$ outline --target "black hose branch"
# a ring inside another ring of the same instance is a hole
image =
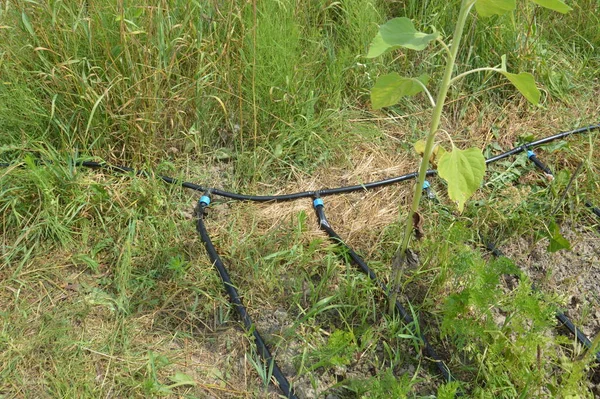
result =
[[[319,227],[327,233],[331,240],[345,249],[354,264],[358,266],[362,272],[366,274],[384,293],[389,300],[389,291],[385,283],[378,279],[374,272],[360,256],[347,244],[343,240],[332,228],[326,218],[323,200],[318,197],[313,200],[313,205],[319,221]],[[423,343],[423,346],[428,356],[436,365],[446,382],[450,382],[454,380],[448,367],[436,352],[422,332],[418,331],[418,334]],[[407,325],[414,325],[416,322],[411,315],[397,299],[395,305],[395,310],[403,319]],[[417,333],[416,328],[412,333]]]
[[[548,166],[538,159],[534,152],[534,151],[529,149],[528,151],[527,149],[527,155],[528,159],[534,163],[537,168],[544,172],[544,173],[548,179],[552,180],[554,176],[552,171],[550,170]]]
[[[578,342],[588,350],[592,348],[592,343],[587,337],[570,319],[570,318],[563,313],[559,311],[555,314],[556,319],[572,333],[576,338]],[[489,241],[485,243],[486,248],[496,257],[506,257],[506,255],[494,245],[495,244]],[[600,363],[600,350],[596,352],[595,357],[596,363]],[[532,290],[537,291],[536,285],[532,285]],[[518,279],[519,279],[519,276],[513,276]]]
[[[297,399],[295,394],[287,379],[277,364],[260,334],[256,328],[242,302],[237,290],[233,284],[226,268],[219,256],[211,240],[204,223],[205,210],[210,205],[210,197],[207,195],[203,195],[198,202],[196,210],[197,218],[196,228],[207,251],[210,259],[213,263],[219,274],[223,283],[224,287],[228,294],[231,302],[242,320],[246,331],[252,334],[256,345],[257,351],[267,369],[272,369],[272,375],[286,398]]]
[[[587,201],[585,201],[585,203],[586,207],[590,208],[590,209],[596,216],[596,217],[600,218],[600,208],[594,206],[591,202]]]

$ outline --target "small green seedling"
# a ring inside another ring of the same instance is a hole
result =
[[[432,42],[437,42],[446,52],[446,66],[435,99],[427,87],[429,80],[429,75],[422,75],[416,78],[410,77],[403,77],[396,73],[392,73],[379,77],[371,92],[372,107],[376,109],[396,104],[402,97],[415,95],[424,91],[433,107],[430,128],[426,138],[416,186],[414,190],[412,205],[408,215],[404,237],[396,254],[391,287],[393,292],[390,303],[390,310],[392,311],[402,268],[407,261],[407,252],[414,220],[418,210],[423,185],[434,148],[435,140],[447,94],[451,86],[460,79],[470,74],[485,71],[497,72],[505,76],[526,99],[533,104],[539,104],[540,93],[531,74],[526,72],[516,73],[508,73],[506,65],[506,57],[502,56],[500,66],[494,67],[478,68],[455,74],[454,68],[461,41],[463,30],[468,16],[473,7],[482,18],[503,14],[513,11],[516,7],[516,0],[462,0],[451,43],[448,45],[435,30],[431,33],[420,32],[416,30],[411,20],[405,17],[395,18],[382,25],[371,44],[367,57],[373,58],[399,48],[403,48],[419,51],[423,50]],[[448,196],[457,203],[459,211],[463,211],[466,202],[480,186],[486,170],[485,158],[479,148],[459,149],[452,142],[452,149],[440,155],[438,163],[438,174],[448,183]],[[561,0],[529,0],[543,7],[563,13],[572,9]]]

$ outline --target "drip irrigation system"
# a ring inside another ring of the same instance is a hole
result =
[[[308,191],[277,195],[250,195],[231,192],[215,188],[204,187],[197,184],[158,174],[156,177],[170,184],[179,185],[202,193],[206,193],[236,200],[260,202],[279,201],[289,201],[304,198],[310,198],[321,197],[367,190],[386,186],[414,179],[418,176],[417,172],[411,173],[387,179],[362,184],[323,189],[315,191]],[[486,159],[486,164],[490,164],[511,156],[572,135],[591,132],[600,128],[600,124],[595,124],[573,130],[563,132],[515,147],[508,151]],[[91,168],[100,168],[115,172],[133,173],[138,176],[148,177],[152,176],[149,172],[124,166],[111,165],[103,162],[85,161],[76,161],[75,165]],[[427,176],[437,175],[437,170],[428,170]],[[12,163],[0,163],[0,167],[8,167]]]
[[[325,231],[332,240],[346,249],[352,261],[388,296],[388,288],[375,274],[361,257],[341,239],[328,222],[325,213],[322,197],[373,189],[414,179],[419,175],[415,172],[391,178],[363,184],[278,195],[249,195],[231,192],[215,188],[209,188],[193,183],[162,175],[155,176],[167,183],[177,185],[203,193],[196,209],[197,218],[196,228],[211,260],[218,272],[231,302],[242,320],[247,332],[252,335],[259,355],[286,398],[297,398],[289,382],[278,366],[261,336],[252,321],[230,277],[211,240],[204,223],[205,210],[210,204],[210,194],[241,201],[267,202],[272,201],[289,201],[304,198],[313,198],[313,206],[318,217],[320,228]],[[573,135],[600,129],[600,123],[559,133],[514,148],[485,160],[487,165],[528,150],[528,158],[539,168],[551,176],[551,171],[530,151],[534,148]],[[137,176],[152,177],[152,173],[123,166],[115,166],[103,162],[85,161],[76,161],[74,165],[123,173],[132,173]],[[418,333],[428,356],[437,366],[445,381],[453,381],[450,371],[437,354],[424,335]],[[570,320],[566,315],[559,313],[555,316],[569,329],[586,348],[591,348],[591,342]],[[395,301],[395,310],[409,326],[417,323],[399,301]],[[600,218],[600,210],[588,202],[584,203]],[[501,252],[492,245],[487,247],[497,256],[502,256]],[[431,199],[434,195],[427,184],[423,188]],[[437,174],[437,170],[428,170],[427,177]],[[0,167],[10,167],[12,163],[0,163]],[[600,362],[600,351],[596,356],[596,360]]]
[[[196,228],[207,251],[210,259],[218,272],[231,301],[244,324],[246,331],[251,333],[254,339],[258,353],[264,364],[277,382],[280,389],[288,399],[298,399],[284,374],[278,366],[259,332],[255,327],[247,311],[242,302],[237,290],[233,284],[229,275],[212,242],[204,224],[205,209],[210,205],[210,199],[208,196],[202,196],[198,203],[196,210],[197,221]]]
[[[321,198],[316,198],[313,202],[313,206],[317,215],[320,228],[327,233],[331,240],[344,248],[352,261],[364,273],[381,289],[386,296],[388,300],[391,300],[390,296],[390,292],[386,284],[379,280],[373,271],[369,267],[362,257],[357,254],[333,229],[331,225],[328,221],[325,214],[324,203]],[[454,380],[447,365],[443,362],[434,349],[429,343],[425,335],[415,328],[412,332],[417,334],[421,340],[429,358],[435,363],[446,382],[450,382]],[[394,309],[403,319],[408,326],[412,326],[416,323],[414,319],[398,300],[396,300]]]

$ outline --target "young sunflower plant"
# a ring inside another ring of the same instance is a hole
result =
[[[430,160],[435,148],[439,176],[447,182],[449,198],[456,202],[459,212],[463,211],[465,203],[481,185],[486,169],[485,159],[480,148],[458,149],[453,142],[451,151],[445,151],[435,145],[435,140],[448,91],[457,81],[470,74],[489,71],[501,74],[532,104],[539,104],[540,94],[533,76],[528,72],[512,73],[507,71],[505,55],[501,57],[499,66],[472,69],[462,72],[455,72],[456,59],[461,43],[461,39],[468,16],[474,8],[478,15],[483,18],[512,12],[516,7],[516,0],[461,0],[459,13],[452,39],[448,44],[437,31],[426,33],[417,31],[410,19],[403,17],[395,18],[380,26],[379,31],[371,43],[367,58],[374,58],[399,48],[421,51],[428,47],[432,42],[440,45],[446,53],[446,64],[442,79],[438,86],[435,98],[428,89],[429,78],[426,74],[418,77],[404,77],[395,72],[380,76],[371,91],[372,108],[377,109],[396,104],[402,97],[415,95],[422,92],[426,94],[433,108],[429,132],[422,146],[422,159],[420,164],[417,182],[414,189],[412,203],[408,216],[404,235],[393,262],[394,267],[391,288],[393,292],[390,303],[393,309],[402,269],[407,262],[411,262],[412,257],[408,248],[414,225],[418,224],[420,219],[418,209],[424,183]],[[562,13],[567,13],[572,9],[561,0],[529,0],[538,5]]]

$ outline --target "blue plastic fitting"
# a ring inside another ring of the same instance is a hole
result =
[[[426,179],[423,184],[423,190],[428,190],[430,188],[430,184]]]
[[[316,209],[317,206],[324,206],[324,203],[322,199],[320,198],[315,198],[313,202],[313,205]]]
[[[210,199],[208,196],[204,195],[200,198],[199,203],[200,205],[205,207],[210,205],[211,200]]]
[[[531,150],[527,150],[527,156],[530,160],[531,158],[531,157],[535,156],[535,153]]]

